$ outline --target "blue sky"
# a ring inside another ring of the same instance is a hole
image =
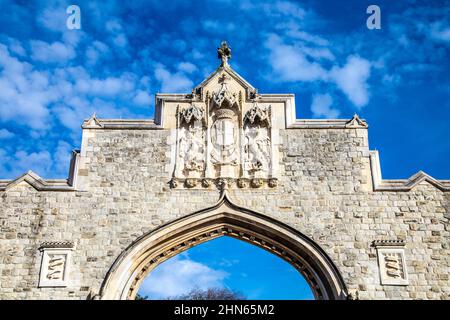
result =
[[[230,237],[224,236],[196,246],[164,262],[149,274],[139,289],[139,294],[150,299],[162,299],[180,295],[186,293],[195,288],[205,289],[212,288],[226,288],[239,291],[248,299],[269,299],[310,300],[314,299],[313,294],[307,283],[297,270],[288,263],[274,255],[258,247]]]
[[[375,0],[331,1],[244,0],[240,1],[217,0],[199,1],[22,1],[0,0],[0,179],[14,178],[31,169],[45,178],[67,178],[70,150],[80,148],[81,123],[95,111],[100,118],[151,118],[154,113],[154,93],[159,92],[189,92],[219,65],[216,50],[222,40],[227,40],[233,51],[230,65],[263,93],[295,93],[298,118],[350,118],[355,112],[368,121],[370,149],[379,149],[383,178],[408,178],[420,169],[439,179],[450,179],[450,141],[449,137],[450,105],[450,1]],[[244,292],[251,298],[266,298],[268,293],[281,294],[274,286],[284,282],[285,293],[293,295],[304,283],[301,278],[280,260],[258,249],[239,242],[231,244],[224,238],[199,246],[176,258],[168,266],[189,265],[188,270],[200,272],[189,279],[205,279],[203,283],[225,285]],[[66,25],[66,8],[73,3],[81,8],[81,30],[67,30]],[[366,9],[371,3],[381,7],[381,30],[369,30],[366,26]],[[268,279],[264,274],[272,268],[278,268],[277,277]],[[261,267],[253,270],[250,278],[249,264],[253,267],[256,263]]]
[[[450,156],[449,122],[450,118],[450,44],[449,1],[283,1],[229,1],[225,0],[189,1],[0,1],[0,178],[13,178],[31,169],[46,178],[66,178],[68,170],[70,150],[80,148],[81,122],[95,111],[100,118],[148,118],[154,115],[154,92],[188,92],[218,66],[216,49],[221,40],[228,40],[233,50],[232,66],[262,93],[296,93],[297,118],[351,117],[355,112],[369,121],[370,148],[380,150],[383,178],[406,178],[421,169],[438,179],[450,179],[448,160]],[[66,7],[76,3],[81,9],[81,30],[67,30],[66,25]],[[368,30],[366,26],[368,4],[378,4],[381,9],[381,30]]]

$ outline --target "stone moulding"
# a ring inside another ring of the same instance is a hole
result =
[[[128,119],[97,119],[96,124],[91,124],[89,120],[85,120],[82,125],[83,130],[84,129],[112,130],[116,129],[119,130],[159,130],[164,129],[161,125],[156,124],[154,120]]]
[[[277,178],[183,178],[172,178],[167,184],[173,189],[180,187],[184,187],[192,189],[210,189],[215,186],[218,190],[228,189],[261,188],[276,188],[279,183]]]
[[[404,240],[374,240],[371,244],[375,247],[404,247],[406,243]]]
[[[72,241],[45,241],[40,245],[39,250],[42,250],[48,248],[59,248],[74,249],[75,247],[75,243]]]
[[[278,256],[288,262],[302,274],[309,284],[317,299],[346,299],[348,294],[346,286],[338,269],[324,251],[311,239],[292,228],[262,214],[238,206],[232,203],[225,190],[221,196],[216,205],[193,213],[171,222],[152,231],[133,242],[116,260],[110,269],[103,283],[99,294],[96,298],[107,300],[116,299],[134,299],[140,285],[145,277],[158,265],[169,258],[203,242],[222,236],[231,236],[258,246]]]
[[[427,182],[443,192],[450,192],[450,180],[437,180],[422,171],[415,174],[408,179],[387,180],[383,180],[381,176],[381,171],[379,159],[379,153],[375,150],[370,150],[369,154],[373,187],[373,191],[401,191],[405,192],[409,191],[422,182]],[[6,191],[12,188],[22,182],[26,182],[38,191],[76,191],[76,184],[80,152],[79,150],[73,150],[68,179],[43,179],[31,170],[16,179],[10,180],[0,180],[0,191]],[[216,185],[215,179],[208,179],[208,183],[201,183],[200,185],[207,189],[211,185]],[[177,179],[171,179],[171,186],[173,188],[179,185]],[[235,181],[237,186],[241,185],[240,189],[251,184],[246,184]],[[273,184],[270,179],[266,179],[267,185]],[[182,186],[185,181],[181,181]]]

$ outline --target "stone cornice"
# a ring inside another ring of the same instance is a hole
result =
[[[356,114],[350,119],[296,119],[289,127],[288,125],[288,129],[368,129],[368,124],[364,119],[360,119]]]
[[[374,240],[371,244],[375,247],[404,247],[406,244],[407,243],[403,240]]]
[[[45,241],[40,245],[39,250],[50,249],[56,249],[54,248],[61,249],[74,249],[75,247],[75,243],[72,241]]]
[[[160,125],[156,124],[153,119],[148,120],[140,119],[99,119],[95,118],[95,121],[91,118],[84,121],[82,125],[82,129],[109,129],[130,130],[128,129],[135,130],[147,130],[164,129]]]

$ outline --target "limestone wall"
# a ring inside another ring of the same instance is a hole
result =
[[[450,195],[424,179],[408,191],[373,191],[373,178],[366,129],[294,129],[280,130],[279,185],[275,188],[231,189],[229,195],[236,204],[262,213],[291,226],[312,238],[328,253],[342,274],[350,291],[357,291],[360,299],[450,299],[449,239]],[[219,191],[214,187],[200,189],[170,188],[171,130],[85,129],[78,175],[77,187],[72,191],[38,191],[25,180],[0,192],[0,299],[85,299],[97,294],[105,275],[119,254],[137,238],[164,223],[214,204],[219,199]],[[54,288],[38,288],[41,259],[40,245],[46,241],[75,241],[68,287]],[[404,240],[409,286],[381,285],[376,248],[371,245],[374,240]]]

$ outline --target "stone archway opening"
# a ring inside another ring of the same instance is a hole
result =
[[[316,299],[323,300],[347,299],[347,290],[339,271],[324,251],[312,240],[299,232],[271,218],[244,208],[240,208],[231,202],[225,192],[215,206],[196,212],[161,227],[138,239],[125,250],[116,260],[106,276],[100,292],[100,299],[134,299],[142,282],[151,271],[164,261],[188,249],[205,242],[223,236],[233,237],[257,246],[285,260],[298,270],[308,283]]]
[[[141,300],[182,300],[186,299],[201,300],[217,299],[222,300],[314,300],[314,295],[307,281],[291,264],[267,251],[247,242],[228,236],[222,236],[192,247],[156,266],[145,278],[139,287],[136,299]]]

